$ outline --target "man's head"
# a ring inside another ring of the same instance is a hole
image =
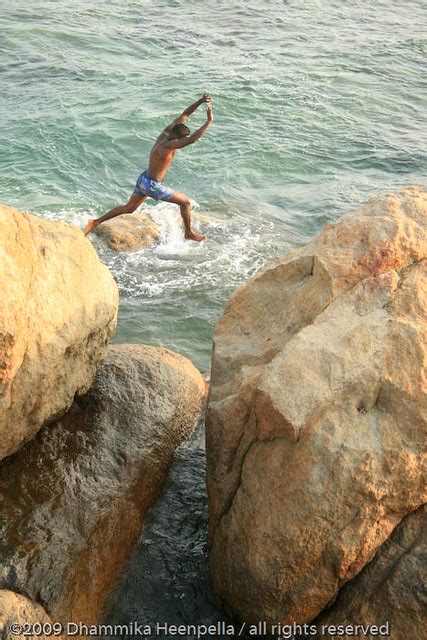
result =
[[[174,125],[170,131],[169,138],[172,139],[178,139],[186,137],[190,135],[190,131],[189,129],[185,124],[181,123],[178,123]]]

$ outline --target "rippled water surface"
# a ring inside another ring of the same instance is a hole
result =
[[[209,371],[211,334],[228,293],[270,259],[313,236],[323,224],[364,201],[371,194],[422,180],[425,155],[425,106],[422,82],[426,48],[424,2],[314,0],[224,1],[187,0],[86,2],[82,0],[0,2],[1,49],[0,74],[2,85],[0,159],[0,200],[43,216],[62,218],[83,225],[87,218],[126,201],[141,170],[145,168],[150,147],[158,131],[204,90],[212,92],[216,121],[200,143],[179,152],[165,182],[189,195],[202,211],[211,213],[218,221],[204,227],[210,240],[202,247],[182,242],[180,225],[171,222],[171,205],[146,203],[164,222],[164,241],[159,247],[127,256],[115,256],[93,240],[104,261],[113,269],[121,291],[121,312],[117,340],[164,344],[187,354],[205,373]],[[199,112],[189,120],[191,126],[200,126],[205,115]]]
[[[268,261],[312,237],[322,225],[364,202],[370,195],[409,184],[425,183],[426,109],[423,69],[426,51],[425,2],[313,0],[164,0],[119,1],[41,0],[9,2],[0,0],[0,77],[1,81],[0,200],[43,217],[64,219],[83,226],[87,219],[127,200],[158,132],[206,89],[213,95],[215,122],[201,142],[179,152],[164,182],[189,195],[196,209],[215,218],[198,226],[209,238],[203,245],[185,242],[175,206],[150,200],[142,207],[151,211],[162,227],[161,243],[156,246],[133,254],[114,254],[94,238],[94,246],[117,279],[122,300],[116,340],[160,344],[186,354],[208,376],[212,333],[229,293]],[[195,508],[191,494],[195,477],[202,483],[199,457],[195,453],[193,473],[183,473],[179,492],[187,490],[188,504],[177,496],[166,498],[165,509],[175,500],[178,517]],[[202,109],[188,122],[192,128],[200,126],[205,116]],[[137,590],[121,598],[135,603]]]

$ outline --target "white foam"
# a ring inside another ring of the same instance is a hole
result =
[[[265,224],[259,222],[251,224],[236,212],[229,212],[227,219],[212,219],[194,220],[194,227],[207,235],[207,240],[201,243],[185,241],[182,220],[177,205],[161,201],[154,206],[142,206],[139,211],[149,215],[160,227],[160,243],[131,253],[117,253],[107,248],[100,239],[93,235],[89,236],[102,260],[113,272],[121,293],[129,303],[139,305],[143,299],[155,299],[187,292],[196,289],[230,289],[252,275],[265,264]],[[59,211],[42,213],[44,218],[65,220],[83,228],[89,219],[98,216],[93,210],[80,211],[73,209],[63,209]],[[192,201],[192,209],[197,210],[198,204]]]
[[[160,233],[160,241],[154,252],[164,257],[187,254],[190,248],[189,244],[184,238],[183,229],[183,225],[180,214],[176,211],[177,207],[168,203],[163,203],[155,207],[155,211],[152,215],[155,222],[159,225]]]
[[[83,212],[75,209],[60,209],[59,211],[51,212],[47,211],[42,214],[39,214],[39,216],[45,219],[52,220],[59,220],[64,221],[82,228],[86,225],[89,219],[97,217],[98,214],[91,208],[89,208]]]
[[[160,242],[153,251],[162,259],[184,258],[190,254],[192,254],[199,248],[197,243],[188,242],[184,237],[184,228],[182,219],[177,205],[165,202],[160,202],[154,207],[150,207],[150,214],[154,221],[158,224],[160,231]],[[197,202],[191,200],[191,206],[192,210],[197,210],[198,206]]]

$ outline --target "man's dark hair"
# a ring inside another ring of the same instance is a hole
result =
[[[170,135],[173,137],[180,138],[187,136],[190,134],[190,130],[185,124],[181,123],[178,123],[174,125],[170,131]]]

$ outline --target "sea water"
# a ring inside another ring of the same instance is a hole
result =
[[[146,168],[150,148],[159,131],[206,90],[212,94],[215,121],[200,143],[179,151],[164,182],[191,197],[194,210],[207,213],[215,219],[194,225],[209,238],[202,244],[185,242],[176,206],[148,200],[140,210],[150,212],[161,226],[161,243],[131,254],[115,254],[96,237],[90,237],[103,262],[112,270],[120,289],[120,315],[115,341],[162,345],[185,354],[209,377],[212,333],[228,296],[235,288],[271,260],[313,237],[325,223],[362,204],[369,196],[410,184],[425,184],[426,134],[426,99],[423,77],[426,49],[424,1],[312,0],[108,0],[33,0],[29,2],[0,0],[0,201],[45,218],[66,220],[83,227],[88,219],[128,200],[139,172]],[[123,575],[117,602],[110,605],[111,616],[122,621],[148,608],[153,619],[169,606],[170,621],[212,618],[205,554],[206,513],[203,483],[203,438],[197,436],[193,445],[180,452],[181,467],[172,474],[164,507],[159,503],[139,548]],[[195,552],[189,556],[187,583],[183,587],[180,554],[193,540]],[[151,561],[156,568],[155,590],[141,577]],[[203,106],[188,120],[192,131],[205,121]],[[174,504],[175,534],[165,516]],[[156,547],[155,559],[146,552]],[[156,614],[156,602],[164,603]]]

